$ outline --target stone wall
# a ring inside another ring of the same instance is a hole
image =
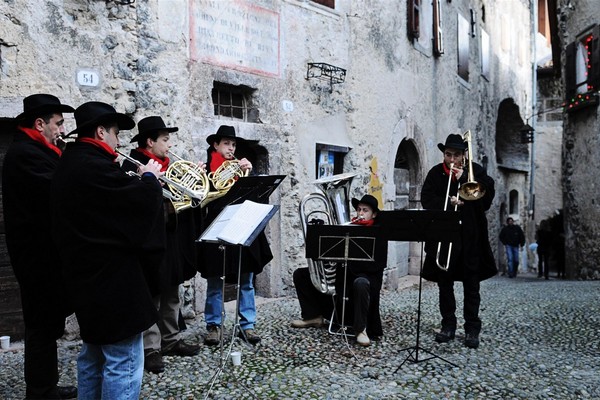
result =
[[[233,124],[240,136],[257,141],[267,151],[267,173],[288,175],[271,200],[282,207],[267,231],[276,257],[256,280],[259,294],[267,296],[294,295],[291,276],[294,269],[305,266],[303,241],[297,208],[302,197],[314,190],[315,142],[350,147],[342,170],[356,173],[351,194],[355,197],[379,187],[385,209],[392,209],[396,200],[395,161],[401,141],[408,140],[416,150],[411,174],[401,174],[401,186],[419,188],[428,169],[442,160],[436,145],[450,133],[473,131],[474,161],[484,164],[498,183],[497,193],[506,193],[508,184],[497,167],[495,151],[499,104],[511,98],[523,115],[531,108],[532,88],[530,52],[530,19],[527,1],[511,0],[492,2],[459,0],[442,3],[444,54],[435,58],[427,39],[414,44],[407,37],[407,2],[382,0],[360,1],[337,1],[335,11],[307,0],[247,0],[243,1],[159,0],[138,1],[126,6],[114,1],[74,0],[48,0],[41,2],[6,0],[0,3],[0,101],[16,101],[33,92],[51,92],[74,107],[88,100],[106,101],[137,119],[160,113],[169,124],[179,125],[173,152],[190,159],[205,160],[206,138],[222,123]],[[214,81],[253,89],[252,103],[259,113],[255,123],[228,119],[214,115],[211,93]],[[391,249],[387,288],[395,288],[397,276],[418,271],[417,247],[395,243]],[[469,80],[457,78],[457,44],[458,14],[470,21],[473,14],[473,36],[469,35]],[[344,83],[330,85],[328,81],[307,78],[307,63],[321,62],[347,69]],[[481,34],[483,28],[490,37],[489,75],[482,77]],[[490,236],[495,243],[500,227],[500,195],[489,214]],[[78,71],[100,79],[97,86],[83,86],[76,81]],[[196,311],[203,311],[203,281],[196,278]],[[134,131],[121,134],[121,143],[126,146]],[[527,187],[527,175],[517,183]],[[418,188],[411,200],[418,204]],[[67,120],[68,129],[74,128],[73,120]],[[528,197],[520,199],[525,209]]]
[[[598,118],[598,106],[591,106],[565,115],[564,124],[562,174],[563,172],[564,199],[565,260],[567,277],[583,279],[600,279],[600,249],[598,245],[600,238],[600,208],[598,204],[600,189],[596,172],[600,166],[598,155],[600,151],[600,122]],[[563,49],[593,24],[599,24],[600,3],[591,0],[575,2],[559,1],[560,19],[560,31]],[[565,62],[565,55],[563,51],[563,73]]]

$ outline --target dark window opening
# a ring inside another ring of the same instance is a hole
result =
[[[420,38],[420,22],[419,24],[420,16],[420,10],[421,0],[408,0],[408,10],[407,14],[408,18],[407,25],[408,32],[407,32],[409,39],[414,40]]]
[[[214,107],[214,115],[232,119],[236,119],[248,122],[259,122],[258,113],[258,109],[253,107],[252,96],[255,90],[247,86],[242,85],[236,86],[217,82],[213,82],[212,99]]]
[[[330,8],[335,9],[335,0],[311,0],[311,1],[322,5]]]

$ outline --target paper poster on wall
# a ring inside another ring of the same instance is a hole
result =
[[[334,175],[334,153],[326,150],[321,150],[320,152],[318,168],[318,174],[317,178],[319,179],[325,177],[329,177]]]

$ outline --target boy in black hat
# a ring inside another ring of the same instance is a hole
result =
[[[353,261],[347,263],[347,283],[346,294],[350,300],[349,315],[344,316],[345,321],[352,321],[357,344],[364,346],[369,346],[372,338],[379,338],[383,334],[379,308],[380,300],[380,294],[383,278],[383,272],[387,263],[387,241],[377,241],[376,261]],[[293,279],[300,305],[302,320],[293,320],[290,325],[295,328],[321,327],[324,323],[324,316],[330,316],[333,310],[333,304],[330,297],[320,292],[312,285],[309,268],[299,268],[294,271]],[[376,224],[376,218],[379,211],[377,198],[370,195],[365,195],[360,199],[352,198],[351,202],[357,214],[351,221],[352,224],[367,226],[372,226]],[[336,274],[336,299],[340,299],[343,292],[344,274],[343,268],[338,268]],[[341,309],[341,305],[337,305],[337,310]]]
[[[454,210],[455,205],[461,216],[461,237],[453,243],[450,262],[446,270],[438,267],[436,259],[446,262],[449,248],[448,243],[443,243],[438,256],[438,242],[426,242],[425,247],[426,256],[422,275],[425,279],[437,282],[439,289],[439,306],[442,318],[441,331],[434,336],[437,343],[444,343],[454,339],[457,326],[456,312],[456,303],[454,295],[454,281],[463,281],[464,292],[465,346],[476,349],[479,345],[479,336],[481,329],[481,321],[479,317],[480,295],[480,281],[490,278],[497,273],[496,265],[490,245],[488,235],[487,221],[485,213],[491,206],[495,194],[494,181],[479,164],[472,162],[474,179],[486,193],[474,200],[462,201],[458,195],[459,185],[466,183],[468,174],[463,172],[465,168],[465,158],[473,156],[465,153],[468,147],[461,135],[452,134],[447,137],[445,144],[438,144],[438,148],[443,152],[443,162],[433,167],[426,176],[421,193],[421,202],[424,209],[441,209]],[[448,185],[450,185],[450,196],[446,197]]]
[[[130,117],[116,112],[112,106],[98,102],[87,102],[75,110],[77,141],[68,144],[55,173],[52,183],[53,237],[62,260],[68,294],[74,306],[83,343],[78,359],[79,397],[85,399],[112,398],[138,400],[143,372],[143,347],[142,332],[157,323],[158,315],[145,279],[144,270],[148,265],[142,254],[153,226],[164,226],[162,188],[157,179],[161,174],[159,165],[154,159],[139,168],[140,178],[127,175],[116,162],[119,130],[133,129],[135,123]]]
[[[7,152],[4,161],[2,183],[4,212],[7,246],[12,266],[20,288],[23,314],[25,325],[25,365],[26,399],[42,398],[47,399],[74,398],[78,395],[75,386],[58,387],[57,339],[63,336],[66,316],[72,313],[64,295],[64,283],[59,258],[51,239],[50,218],[47,207],[50,201],[50,183],[62,152],[56,145],[57,138],[64,133],[64,119],[62,113],[72,113],[75,109],[60,102],[57,97],[47,94],[34,94],[23,99],[24,111],[15,119],[18,127],[14,133],[14,140]]]
[[[179,285],[196,274],[196,253],[195,244],[196,234],[192,208],[179,212],[176,216],[171,214],[170,218],[176,218],[176,223],[160,227],[161,232],[157,232],[157,240],[166,240],[166,257],[157,258],[151,248],[144,254],[155,261],[159,261],[160,279],[151,289],[154,295],[153,300],[159,312],[160,320],[143,334],[144,346],[144,365],[146,370],[157,373],[164,371],[165,366],[162,355],[191,356],[198,354],[200,346],[185,343],[181,337],[178,323],[180,312]],[[137,143],[138,147],[130,151],[130,156],[144,164],[153,159],[161,165],[161,172],[165,172],[170,165],[169,152],[171,147],[170,134],[178,131],[178,127],[167,127],[160,116],[150,116],[138,121],[138,134],[132,138],[131,143]],[[127,171],[137,171],[138,166],[127,160],[123,162],[123,168]]]
[[[255,274],[262,272],[263,268],[273,257],[265,234],[261,233],[250,247],[245,247],[242,251],[242,272],[240,280],[240,295],[239,306],[240,326],[242,330],[241,336],[250,343],[255,344],[261,341],[260,336],[255,332],[256,312],[253,281]],[[210,346],[219,344],[221,337],[222,315],[222,282],[220,278],[223,274],[223,253],[217,244],[201,243],[201,249],[202,261],[199,265],[201,274],[207,281],[207,296],[205,306],[205,317],[208,332],[204,342]],[[219,127],[217,133],[208,136],[206,140],[209,145],[207,157],[208,172],[215,171],[226,161],[235,159],[234,155],[238,142],[245,140],[236,136],[234,127],[224,125]],[[227,204],[227,198],[223,197],[210,203],[204,208],[206,216],[203,222],[203,226],[209,226]],[[238,267],[238,252],[227,252],[227,274],[237,277]],[[242,158],[238,163],[242,171],[251,171],[252,165],[248,159]]]

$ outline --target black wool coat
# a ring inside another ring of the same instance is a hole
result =
[[[176,286],[193,277],[197,272],[197,251],[195,242],[199,233],[196,228],[194,214],[196,210],[190,208],[175,214],[174,209],[168,204],[169,200],[164,199],[163,210],[166,219],[170,222],[157,227],[157,231],[153,232],[154,242],[162,240],[166,243],[166,250],[165,257],[158,258],[153,248],[145,249],[142,255],[148,258],[150,262],[160,262],[160,275],[159,290]],[[148,163],[149,157],[141,152],[132,150],[130,156],[144,164]],[[126,160],[123,164],[123,169],[127,171],[137,171],[137,166]]]
[[[2,190],[7,248],[13,269],[20,287],[24,319],[26,326],[32,328],[42,328],[62,322],[66,316],[72,313],[72,309],[67,303],[61,266],[57,250],[52,242],[51,233],[50,192],[51,180],[59,160],[59,155],[48,147],[35,141],[19,130],[14,133],[14,139],[5,156],[2,173]]]
[[[162,188],[154,176],[145,175],[140,178],[127,175],[106,150],[90,143],[76,142],[68,144],[56,171],[52,184],[53,236],[63,263],[68,292],[74,304],[82,339],[87,343],[100,345],[115,343],[142,332],[158,321],[158,314],[144,276],[143,268],[156,266],[145,264],[140,254],[156,224],[164,224],[162,212]]]
[[[426,256],[422,275],[425,279],[438,282],[447,279],[458,281],[463,281],[465,276],[471,276],[476,275],[480,281],[487,279],[497,274],[496,264],[489,241],[487,219],[485,213],[490,208],[495,194],[494,181],[479,164],[473,163],[474,178],[486,191],[485,195],[478,200],[464,201],[464,205],[457,207],[462,222],[460,236],[457,241],[453,243],[450,264],[448,271],[444,271],[436,265],[437,242],[426,242],[425,247]],[[421,202],[424,209],[444,209],[444,205],[447,201],[447,210],[454,210],[454,206],[450,205],[449,199],[445,197],[448,183],[448,176],[444,173],[443,164],[441,163],[432,168],[427,175],[421,191]],[[439,260],[446,265],[448,250],[448,243],[442,243]],[[449,196],[456,195],[459,182],[452,181]],[[467,171],[465,170],[460,179],[461,184],[467,182]]]

